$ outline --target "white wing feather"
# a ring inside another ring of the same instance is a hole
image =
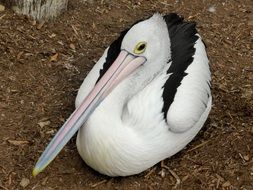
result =
[[[177,92],[175,96],[174,100],[169,109],[167,113],[167,122],[169,127],[171,131],[178,133],[184,132],[188,130],[196,124],[199,120],[201,116],[206,109],[208,102],[211,97],[210,87],[209,84],[211,79],[207,56],[204,45],[200,36],[195,45],[196,50],[193,62],[189,66],[186,71],[187,75],[183,79],[180,86],[177,88]]]

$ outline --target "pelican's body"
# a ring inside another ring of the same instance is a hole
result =
[[[77,148],[84,161],[93,168],[103,174],[111,176],[125,176],[140,173],[162,160],[173,155],[182,149],[194,138],[205,122],[211,109],[210,76],[209,66],[204,44],[196,31],[194,24],[186,22],[174,13],[162,17],[158,13],[148,19],[135,24],[128,30],[124,31],[118,39],[109,47],[105,51],[103,55],[87,76],[80,88],[76,100],[77,113],[79,108],[83,106],[84,114],[85,121],[79,124],[76,130],[80,127],[77,138]],[[70,129],[74,122],[75,112],[69,122],[60,133],[51,146],[51,150],[46,151],[49,156],[55,149],[54,144],[60,142],[57,138],[64,138],[66,131]],[[114,65],[119,62],[128,62],[126,67],[117,67],[113,70]],[[102,82],[109,80],[109,84]]]
[[[206,120],[211,107],[211,101],[210,90],[207,82],[210,81],[210,73],[204,45],[199,37],[194,46],[196,50],[193,61],[188,67],[185,72],[189,74],[183,79],[165,120],[162,109],[164,105],[163,94],[163,87],[167,80],[170,74],[166,74],[170,64],[168,62],[169,58],[157,55],[157,59],[154,64],[161,65],[160,71],[152,75],[146,73],[142,75],[138,72],[133,74],[121,82],[106,98],[96,109],[83,127],[79,130],[77,138],[77,147],[80,154],[86,163],[99,172],[111,176],[124,176],[139,173],[149,168],[158,162],[178,152],[190,142],[200,129]],[[92,88],[94,87],[102,69],[108,52],[107,50],[92,70],[84,81],[78,93],[76,104],[78,106]],[[167,37],[163,39],[164,49],[170,42],[168,32],[166,31]],[[156,23],[161,18],[157,15],[158,18],[150,18]],[[203,105],[202,101],[206,102]]]

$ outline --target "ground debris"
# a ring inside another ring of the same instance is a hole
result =
[[[217,12],[216,11],[215,5],[214,7],[213,5],[209,7],[208,10],[209,12],[213,13]]]
[[[50,57],[50,62],[56,62],[58,59],[59,54],[57,53],[56,53]]]
[[[169,167],[164,164],[164,161],[161,161],[161,167],[167,169],[176,180],[176,183],[174,187],[177,187],[181,182],[180,178],[179,177],[176,173],[177,172],[175,172],[169,168]]]
[[[46,121],[42,121],[38,122],[38,125],[42,128],[46,126],[48,126],[52,123],[48,120]]]
[[[21,183],[20,181],[20,186],[24,188],[25,188],[30,184],[30,180],[27,178],[22,178]]]
[[[41,23],[40,21],[37,27],[38,31],[39,30],[42,28],[45,23],[45,21],[41,21]]]
[[[231,186],[231,185],[230,181],[227,181],[223,183],[222,186],[223,187],[227,187]]]
[[[69,45],[72,50],[75,50],[76,49],[74,44],[72,43]]]
[[[0,12],[1,12],[5,10],[5,6],[1,4],[0,5]]]
[[[29,141],[25,140],[6,140],[11,144],[17,146],[29,144]]]
[[[107,182],[107,180],[103,180],[99,182],[91,185],[92,188],[94,188],[102,184]]]
[[[45,177],[42,181],[42,183],[40,183],[44,186],[45,186],[48,180],[48,177]]]

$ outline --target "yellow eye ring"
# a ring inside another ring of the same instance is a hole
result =
[[[135,54],[140,54],[144,52],[146,48],[147,44],[146,42],[140,42],[135,46],[134,51]]]

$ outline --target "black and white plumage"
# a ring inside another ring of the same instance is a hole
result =
[[[160,161],[173,155],[182,149],[191,141],[201,128],[206,120],[211,109],[210,72],[205,47],[195,27],[195,23],[186,22],[175,13],[163,16],[156,14],[143,21],[138,22],[128,29],[121,33],[120,37],[111,44],[105,51],[103,55],[87,76],[81,86],[76,99],[76,109],[51,142],[39,160],[33,172],[35,176],[48,165],[78,129],[77,146],[80,155],[88,165],[103,174],[111,176],[125,176],[139,173],[149,168]]]

